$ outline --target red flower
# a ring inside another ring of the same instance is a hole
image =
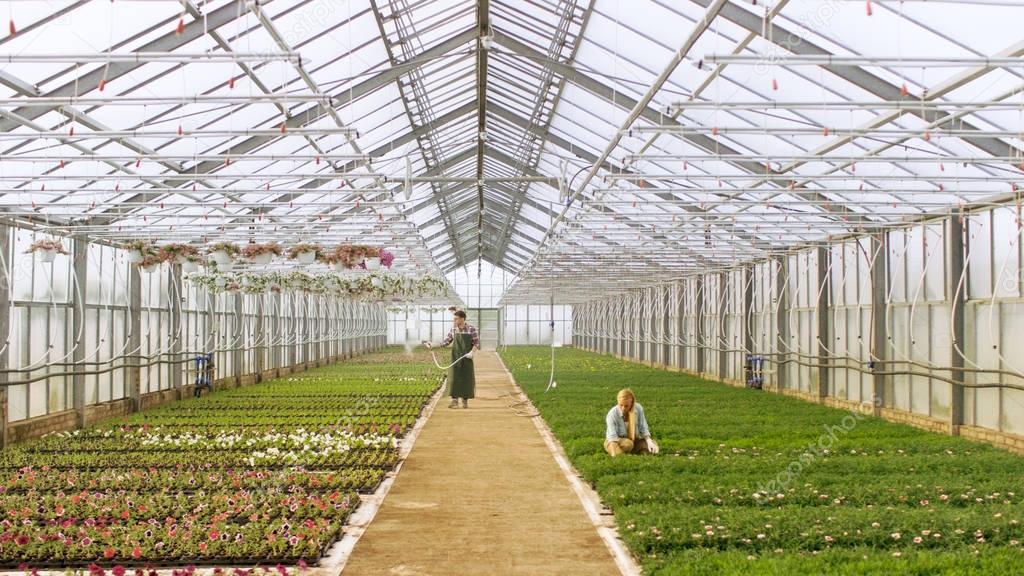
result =
[[[142,553],[140,548],[139,546],[135,546],[132,550],[131,555],[132,558],[137,558],[141,557]]]
[[[219,531],[215,529],[209,532],[209,539],[212,541],[219,539],[220,535]]]
[[[116,555],[116,551],[112,548],[107,547],[104,551],[103,556],[104,554],[104,558],[108,559],[112,558]]]
[[[117,565],[112,569],[111,573],[112,571],[113,576],[124,576],[126,572],[126,570],[123,566],[119,565]]]
[[[18,535],[15,539],[15,543],[20,546],[27,545],[30,541],[29,536],[25,535]]]

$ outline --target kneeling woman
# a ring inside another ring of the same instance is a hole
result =
[[[636,403],[634,393],[629,389],[622,389],[617,396],[617,405],[611,408],[606,417],[606,437],[604,445],[606,451],[613,457],[623,454],[639,454],[658,453],[658,448],[651,436],[642,406]]]

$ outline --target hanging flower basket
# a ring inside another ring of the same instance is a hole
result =
[[[394,259],[394,255],[392,252],[382,249],[381,248],[379,257],[381,265],[388,270],[392,267]]]
[[[153,247],[149,242],[142,240],[137,240],[128,243],[125,247],[127,251],[127,259],[130,264],[137,264],[143,261],[146,256],[153,253]]]
[[[270,264],[275,256],[280,256],[284,253],[282,247],[276,243],[262,244],[251,243],[246,245],[241,251],[242,256],[255,265],[265,265]]]
[[[213,261],[219,265],[231,264],[239,252],[238,248],[234,243],[222,242],[213,245],[208,248],[207,252]]]
[[[58,254],[68,254],[60,240],[43,239],[33,242],[25,252],[35,254],[38,261],[45,263],[49,263],[54,262]]]
[[[381,267],[380,248],[366,246],[361,248],[364,256],[364,259],[360,266],[364,269],[370,271],[375,271],[380,270]]]
[[[184,274],[196,274],[199,270],[201,265],[203,264],[203,260],[198,256],[187,256],[183,262],[181,262],[181,272]]]
[[[346,245],[337,246],[329,255],[335,261],[342,263],[345,269],[352,269],[357,268],[366,269],[365,261],[368,256],[379,257],[379,249],[368,246],[358,245]]]
[[[150,254],[145,257],[138,265],[141,270],[146,273],[152,273],[156,271],[164,260],[164,259],[155,254]]]
[[[190,258],[198,256],[198,249],[191,245],[178,243],[180,244],[170,244],[162,246],[155,252],[165,261],[180,265],[184,265]]]
[[[318,256],[322,250],[319,244],[305,243],[299,243],[288,249],[287,254],[289,259],[294,260],[301,264],[307,265],[312,264],[317,260]]]

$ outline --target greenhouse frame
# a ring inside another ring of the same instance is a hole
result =
[[[320,570],[342,573],[677,574],[754,573],[991,573],[997,564],[1024,569],[1024,363],[1018,351],[1024,328],[1024,43],[1018,30],[1024,6],[1011,0],[8,0],[8,33],[0,38],[0,332],[0,510],[0,566],[10,570],[178,569]],[[558,537],[530,540],[537,553],[479,540],[475,524],[507,536],[549,527]],[[474,512],[435,497],[440,480],[479,506]],[[841,421],[840,450],[809,450]],[[175,530],[151,548],[157,509]],[[457,559],[446,543],[463,539],[481,555]],[[212,494],[210,510],[179,504],[199,491]],[[153,519],[115,507],[124,500],[143,502]],[[65,485],[99,487],[67,504]],[[530,513],[507,510],[530,493]]]

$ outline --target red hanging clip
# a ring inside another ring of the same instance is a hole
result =
[[[873,11],[872,4],[871,0],[866,0],[866,15],[870,17],[871,16],[873,15]]]
[[[232,75],[229,79],[228,85],[229,89],[234,89],[235,87],[235,77]]]
[[[771,83],[773,92],[774,91],[776,91],[780,88],[779,87],[777,80],[774,78],[773,78]]]
[[[185,28],[184,17],[180,18],[176,28],[175,33],[176,35],[180,35],[184,33],[185,29]]]
[[[11,36],[15,36],[17,32],[15,23],[14,22],[13,18],[11,18],[9,22],[9,35]]]
[[[107,82],[107,78],[101,78],[98,84],[98,91],[102,92],[105,88]]]

